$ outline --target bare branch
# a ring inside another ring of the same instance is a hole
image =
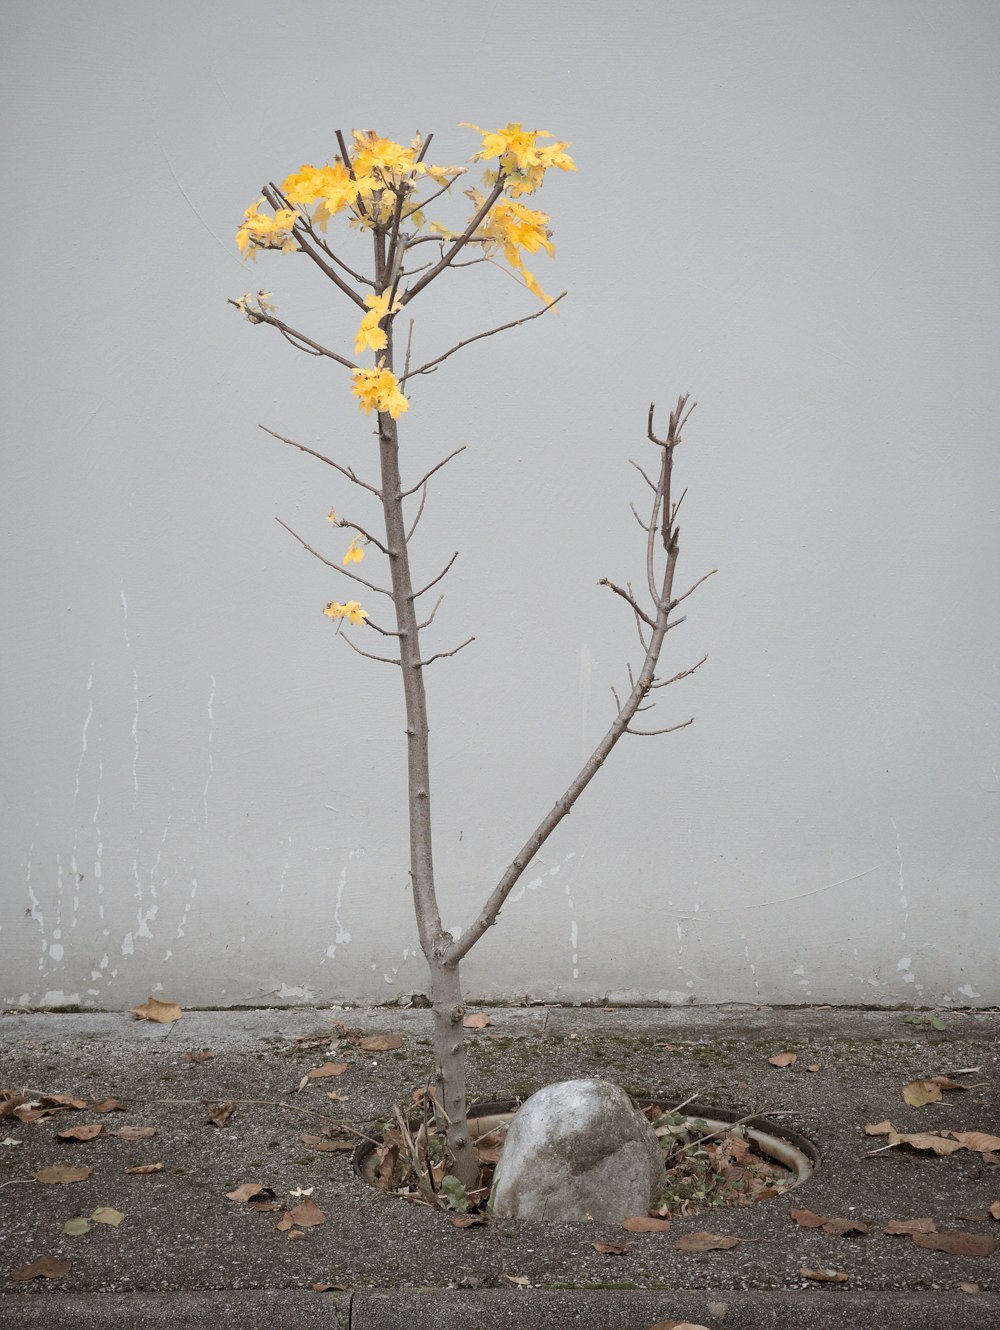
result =
[[[469,638],[451,651],[441,652],[437,653],[426,660],[421,660],[419,664],[422,669],[436,660],[456,655],[462,649],[476,640],[474,636],[470,636]]]
[[[427,483],[431,476],[447,464],[451,460],[462,452],[466,450],[467,445],[463,445],[451,453],[433,467],[413,486],[401,493],[401,498],[405,498],[410,496]]]
[[[337,129],[335,133],[343,162],[352,180],[357,179],[342,131]],[[359,194],[356,205],[361,215],[366,216],[367,211],[363,200]]]
[[[414,320],[411,316],[409,322],[407,340],[404,363],[404,379],[409,372],[414,324]]]
[[[651,731],[641,730],[637,730],[630,727],[626,728],[625,733],[639,737],[651,737],[671,733],[689,726],[695,722],[693,717],[688,720],[680,724]]]
[[[331,561],[326,558],[311,546],[281,519],[276,517],[275,520],[299,542],[304,548],[327,566],[374,591],[381,593],[391,598],[392,594],[391,590],[376,585],[354,573],[342,565]]]
[[[678,605],[694,593],[695,590],[717,572],[717,568],[711,570],[695,582],[691,588],[680,596],[670,602],[669,609],[672,610]]]
[[[412,299],[450,264],[452,260],[469,241],[478,227],[502,193],[506,182],[506,175],[500,170],[492,190],[468,224],[465,230],[437,263],[416,283],[405,291],[401,297],[401,304],[406,305]]]
[[[362,309],[366,308],[363,298],[349,286],[339,274],[312,245],[303,229],[295,234],[296,223],[293,227],[293,234],[301,252],[307,255],[334,283],[337,287]],[[272,183],[263,189],[264,196],[273,207],[291,207],[288,202]]]
[[[274,316],[259,309],[253,309],[251,322],[269,324],[285,334],[286,338],[295,338],[307,347],[312,349],[313,353],[329,358],[351,370],[356,368],[353,362],[310,338]],[[242,306],[236,301],[229,298],[226,302],[242,310]]]
[[[651,490],[655,493],[657,489],[656,485],[652,480],[644,469],[637,463],[633,460],[629,459],[630,463],[639,473],[643,478]]]
[[[438,598],[430,615],[426,620],[417,625],[418,629],[421,630],[427,627],[432,623],[438,609],[444,598],[443,594],[438,597]]]
[[[404,632],[384,629],[374,622],[370,617],[365,617],[365,625],[372,628],[382,636],[400,639],[408,635]]]
[[[430,582],[420,590],[412,594],[411,598],[414,602],[444,578],[459,555],[457,550],[448,562],[443,570]]]
[[[611,689],[617,708],[620,713],[622,705],[618,692],[612,684]]]
[[[694,666],[679,672],[670,678],[665,680],[654,680],[650,687],[654,689],[666,687],[683,679],[691,675],[707,661],[708,657],[706,653]]]
[[[401,665],[401,660],[397,658],[390,658],[367,652],[358,647],[346,634],[341,634],[342,640],[354,651],[367,659],[399,666]]]
[[[403,219],[405,221],[416,212],[423,210],[446,192],[451,189],[454,183],[467,172],[463,169],[459,174],[457,174],[443,186],[424,200],[417,202],[414,207],[405,213]]]
[[[634,503],[630,502],[629,506],[638,523],[642,530],[649,532],[650,528],[643,520],[636,509]]]
[[[357,523],[340,516],[332,525],[341,528],[348,528],[356,531],[385,555],[389,556],[389,551],[385,545],[378,539]]]
[[[640,616],[645,623],[651,627],[655,626],[654,620],[639,606],[632,594],[613,583],[605,577],[597,584],[607,587],[625,600],[632,608],[636,614]]]
[[[414,533],[423,513],[427,496],[427,486],[425,482],[422,488],[421,494],[421,498],[417,513],[409,530],[406,536],[407,544],[411,540]]]
[[[259,427],[276,439],[286,444],[306,453],[331,466],[351,481],[381,498],[381,492],[378,488],[359,478],[351,468],[347,468],[323,454],[277,433],[269,428],[260,424]]]
[[[462,348],[473,343],[501,332],[521,325],[543,315],[551,309],[566,296],[567,292],[563,292],[549,303],[533,313],[524,317],[504,324],[461,341],[446,352],[418,368],[403,375],[400,384],[409,377],[428,372]]]

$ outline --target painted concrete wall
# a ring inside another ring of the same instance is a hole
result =
[[[340,372],[242,320],[225,300],[262,284],[288,319],[347,350],[357,317],[302,259],[239,263],[233,231],[263,181],[332,155],[334,129],[435,130],[437,159],[463,161],[478,141],[457,122],[522,120],[572,140],[580,171],[545,186],[559,254],[537,265],[544,286],[571,291],[559,314],[467,349],[415,388],[402,444],[411,477],[462,443],[469,448],[435,484],[414,555],[421,576],[461,549],[431,640],[441,650],[475,632],[476,644],[430,672],[437,858],[445,922],[460,928],[600,736],[634,643],[626,609],[596,583],[642,577],[641,536],[626,506],[643,488],[627,459],[643,455],[646,405],[691,389],[700,402],[680,459],[686,497],[681,581],[719,566],[668,643],[671,673],[709,652],[709,666],[662,698],[660,724],[698,717],[689,730],[620,747],[465,967],[471,996],[977,1005],[1000,1001],[997,887],[997,178],[997,5],[986,2],[504,4],[124,3],[19,3],[6,7],[7,204],[2,899],[0,1002],[126,1007],[153,990],[190,1005],[391,998],[427,987],[408,898],[399,678],[347,651],[320,609],[348,588],[275,525],[278,515],[336,559],[346,543],[325,522],[330,506],[375,520],[328,468],[267,439],[258,421],[371,472],[374,444]],[[484,265],[438,283],[414,309],[419,357],[535,307],[506,276]]]

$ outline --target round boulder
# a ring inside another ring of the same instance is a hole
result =
[[[601,1220],[618,1222],[630,1216],[645,1214],[662,1189],[664,1174],[663,1156],[652,1127],[620,1087],[597,1079],[580,1079],[551,1084],[530,1097],[513,1117],[496,1171],[491,1200],[493,1212],[500,1216],[553,1221]]]

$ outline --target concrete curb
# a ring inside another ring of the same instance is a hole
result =
[[[55,1295],[47,1292],[0,1296],[0,1313],[5,1330],[218,1330],[379,1330],[573,1330],[650,1330],[658,1321],[688,1319],[714,1330],[837,1330],[876,1326],[882,1330],[994,1330],[1000,1323],[1000,1296],[993,1294],[859,1292],[825,1290],[722,1293],[682,1291],[568,1290],[366,1290],[351,1294],[318,1294],[302,1290],[251,1289],[194,1293],[150,1294]]]

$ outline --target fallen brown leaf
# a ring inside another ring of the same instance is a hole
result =
[[[297,1240],[299,1241],[306,1240],[308,1236],[307,1232],[298,1228],[293,1228],[287,1232],[287,1237],[291,1240]]]
[[[810,1228],[821,1228],[824,1232],[836,1236],[843,1236],[853,1233],[866,1234],[869,1230],[869,1224],[857,1220],[842,1218],[828,1218],[806,1209],[799,1209],[791,1208],[790,1217],[800,1226]]]
[[[877,1124],[865,1124],[864,1131],[866,1135],[874,1136],[887,1135],[892,1134],[895,1130],[892,1123],[888,1120],[884,1120]]]
[[[349,1063],[336,1063],[328,1061],[320,1066],[311,1069],[307,1074],[307,1079],[312,1080],[343,1075],[349,1068]]]
[[[990,1206],[989,1212],[992,1217],[1000,1222],[1000,1200],[998,1200]]]
[[[210,1110],[206,1125],[213,1125],[223,1129],[229,1121],[236,1109],[236,1102],[231,1100],[215,1105],[209,1105]]]
[[[969,1281],[961,1281],[959,1284],[959,1289],[963,1292],[969,1294],[975,1294],[981,1292],[981,1286],[977,1283]]]
[[[66,1108],[79,1110],[86,1108],[86,1102],[78,1097],[66,1094],[41,1095],[39,1101],[43,1108]]]
[[[847,1282],[850,1277],[846,1273],[830,1269],[815,1269],[800,1267],[799,1274],[805,1278],[821,1282],[842,1283]]]
[[[56,1134],[60,1139],[71,1139],[81,1141],[88,1141],[96,1138],[103,1130],[103,1124],[87,1124],[68,1128]]]
[[[452,1216],[449,1221],[452,1226],[459,1229],[469,1228],[473,1226],[486,1224],[488,1220],[487,1216],[483,1215],[479,1215],[461,1214]]]
[[[792,1208],[790,1211],[790,1216],[799,1226],[810,1228],[821,1228],[825,1221],[821,1215],[806,1209],[800,1209]]]
[[[343,1284],[317,1282],[309,1286],[310,1291],[321,1293],[332,1291],[348,1291],[348,1286]]]
[[[948,1133],[963,1147],[976,1152],[986,1153],[1000,1150],[1000,1137],[981,1132],[952,1132]]]
[[[393,1051],[402,1048],[404,1043],[404,1035],[397,1033],[389,1033],[370,1036],[360,1039],[358,1047],[365,1051],[374,1052]]]
[[[214,1051],[204,1047],[203,1049],[190,1051],[185,1054],[186,1060],[192,1064],[200,1064],[212,1059],[216,1056]]]
[[[528,1277],[524,1276],[513,1276],[504,1274],[504,1278],[511,1283],[523,1287],[530,1287],[530,1281]]]
[[[283,1210],[284,1206],[284,1202],[280,1200],[251,1200],[248,1204],[248,1209],[255,1212],[275,1212]]]
[[[889,1120],[875,1126],[867,1125],[864,1130],[870,1135],[885,1135],[889,1138],[887,1148],[899,1145],[905,1145],[918,1150],[930,1150],[939,1155],[948,1155],[963,1147],[962,1143],[951,1140],[937,1132],[909,1133],[898,1133]]]
[[[56,1165],[42,1169],[33,1176],[37,1181],[46,1184],[70,1184],[79,1182],[89,1178],[92,1172],[91,1168],[82,1166],[78,1167],[67,1165]]]
[[[985,1213],[963,1213],[955,1216],[957,1220],[968,1222],[979,1223],[985,1222],[990,1217]]]
[[[631,1216],[622,1221],[622,1228],[629,1232],[648,1233],[662,1232],[671,1228],[671,1222],[667,1219],[650,1216]]]
[[[798,1059],[798,1055],[792,1052],[784,1052],[770,1056],[767,1060],[770,1064],[779,1068],[786,1068],[794,1064]]]
[[[591,1245],[594,1250],[602,1254],[621,1255],[628,1254],[631,1250],[630,1244],[595,1241]]]
[[[932,1079],[918,1079],[908,1083],[903,1087],[902,1096],[905,1102],[912,1106],[923,1106],[942,1100],[942,1088]]]
[[[139,1165],[124,1169],[125,1173],[131,1175],[146,1175],[162,1171],[164,1166],[162,1162]]]
[[[286,1216],[295,1225],[304,1228],[320,1225],[326,1222],[326,1215],[307,1197],[293,1208],[287,1211]]]
[[[109,1134],[129,1141],[149,1140],[157,1134],[157,1127],[134,1125],[125,1125],[120,1128],[111,1130]]]
[[[63,1277],[70,1272],[71,1264],[69,1260],[55,1258],[46,1256],[38,1259],[30,1264],[16,1269],[10,1274],[10,1279],[15,1282],[29,1282],[37,1278],[48,1278],[52,1279]]]
[[[274,1190],[267,1185],[254,1182],[248,1182],[239,1186],[233,1191],[226,1193],[227,1198],[238,1203],[244,1203],[255,1197],[260,1196],[274,1197]]]
[[[0,1088],[0,1121],[14,1113],[15,1109],[29,1101],[29,1097],[26,1091],[18,1091],[8,1087]]]
[[[807,1065],[806,1070],[810,1073],[818,1073],[821,1069],[821,1064],[814,1063]]]
[[[169,1024],[181,1019],[183,1012],[178,1004],[171,1002],[164,1002],[149,994],[146,1002],[131,1011],[136,1020],[147,1020],[158,1023]]]
[[[125,1111],[125,1105],[119,1100],[115,1098],[109,1098],[103,1100],[90,1103],[88,1106],[89,1111],[97,1113],[108,1113],[116,1111]]]
[[[340,1152],[355,1149],[355,1142],[348,1138],[332,1138],[310,1134],[302,1134],[299,1139],[304,1144],[311,1148],[321,1152]]]
[[[696,1231],[685,1235],[674,1243],[674,1249],[685,1252],[704,1252],[716,1250],[728,1250],[749,1239],[733,1236],[721,1235],[706,1231]]]
[[[931,1218],[918,1218],[910,1220],[890,1220],[884,1228],[883,1233],[890,1235],[911,1235],[915,1233],[930,1233],[936,1231],[936,1222]]]
[[[487,1027],[491,1022],[488,1014],[480,1012],[481,1013],[470,1013],[465,1016],[463,1020],[463,1024],[464,1028],[473,1029],[481,1029]]]
[[[126,1217],[123,1213],[111,1207],[103,1206],[95,1209],[90,1216],[94,1222],[107,1225],[118,1228]]]
[[[989,1236],[962,1232],[939,1231],[931,1233],[913,1233],[910,1238],[917,1246],[925,1249],[938,1250],[954,1255],[980,1257],[990,1256],[998,1246],[997,1240]]]

